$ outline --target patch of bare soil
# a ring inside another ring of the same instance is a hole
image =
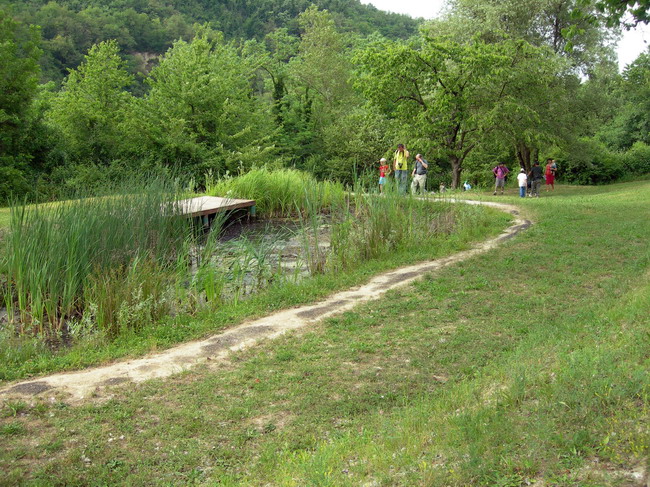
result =
[[[253,345],[264,339],[273,339],[289,331],[308,326],[320,320],[349,310],[360,303],[378,299],[387,291],[409,284],[424,274],[435,271],[493,249],[504,241],[513,237],[530,226],[531,222],[521,217],[517,207],[500,203],[457,200],[469,204],[481,204],[499,209],[513,215],[513,224],[498,236],[478,244],[472,248],[447,257],[400,268],[377,275],[365,284],[345,291],[339,292],[320,302],[280,311],[265,317],[245,323],[207,339],[185,343],[160,353],[153,354],[142,358],[74,372],[55,374],[28,381],[19,382],[0,390],[0,399],[6,400],[12,397],[38,396],[42,394],[67,396],[66,401],[78,402],[91,396],[96,397],[105,395],[107,389],[129,382],[137,383],[156,378],[164,378],[210,360],[212,368],[221,364],[226,365],[229,354]]]

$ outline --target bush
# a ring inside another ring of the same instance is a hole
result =
[[[570,183],[585,184],[604,184],[613,182],[625,174],[625,168],[622,154],[611,151],[603,144],[593,139],[584,138],[576,141],[571,147],[565,159],[558,157],[559,174],[563,180]]]
[[[30,186],[25,171],[19,168],[12,157],[0,157],[0,201],[4,202],[8,201],[13,197],[22,197],[26,195],[30,192]]]
[[[650,174],[650,146],[642,142],[636,142],[622,157],[623,162],[626,172],[636,175]]]

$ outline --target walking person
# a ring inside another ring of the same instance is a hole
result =
[[[536,161],[527,176],[531,181],[531,190],[530,197],[539,197],[539,192],[543,178],[543,170],[538,161]]]
[[[521,168],[520,172],[517,177],[518,184],[519,188],[519,194],[521,198],[525,198],[527,189],[528,179],[524,168]]]
[[[495,184],[495,190],[493,195],[496,195],[499,188],[501,188],[501,194],[504,194],[505,183],[505,179],[509,171],[509,170],[502,161],[497,166],[493,168],[493,173],[496,179]]]
[[[379,180],[379,188],[380,194],[383,193],[384,188],[386,181],[386,177],[390,170],[386,158],[381,158],[379,162],[379,171],[380,175]]]
[[[420,193],[423,194],[427,191],[425,190],[428,167],[428,162],[423,158],[421,154],[417,154],[415,158],[416,159],[414,168],[412,172],[412,178],[411,190],[414,196],[418,191],[418,187]]]
[[[405,194],[407,190],[408,180],[408,173],[407,175],[408,165],[409,151],[405,148],[404,144],[398,144],[397,149],[394,155],[394,165],[395,177],[398,187],[398,191],[403,194]]]
[[[548,157],[547,162],[545,169],[545,174],[546,192],[549,192],[549,185],[552,191],[554,187],[555,175],[557,170],[557,166],[554,160]]]

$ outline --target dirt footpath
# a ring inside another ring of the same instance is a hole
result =
[[[364,285],[337,293],[320,302],[277,312],[263,318],[244,323],[236,327],[203,340],[184,343],[168,350],[141,358],[75,372],[55,374],[28,381],[19,382],[0,390],[0,399],[5,400],[14,397],[26,397],[44,394],[64,394],[68,402],[79,402],[91,396],[95,397],[104,395],[110,387],[129,382],[137,383],[151,379],[166,377],[210,360],[213,365],[224,362],[230,353],[251,346],[264,339],[272,339],[292,330],[301,328],[328,317],[351,309],[359,303],[378,299],[387,291],[410,283],[426,273],[434,271],[491,250],[504,241],[513,237],[530,226],[532,222],[522,218],[516,206],[490,202],[458,200],[468,204],[480,204],[496,208],[513,215],[513,224],[497,237],[481,243],[468,250],[443,258],[397,269],[377,275]]]

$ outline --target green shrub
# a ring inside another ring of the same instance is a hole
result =
[[[30,191],[30,187],[27,172],[16,163],[12,157],[0,157],[0,202],[6,202],[18,195],[27,195]]]
[[[559,175],[566,182],[581,184],[604,184],[613,182],[622,176],[625,171],[623,157],[620,153],[611,151],[603,144],[594,139],[584,138],[576,141],[571,147],[565,158],[558,157]]]
[[[622,159],[627,173],[630,173],[636,175],[650,174],[650,145],[640,142],[636,142],[627,152],[623,154]]]

